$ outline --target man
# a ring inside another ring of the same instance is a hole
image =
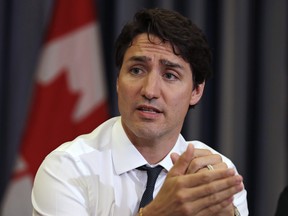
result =
[[[248,215],[246,192],[240,175],[231,161],[206,145],[198,141],[186,142],[180,133],[188,109],[195,106],[202,96],[206,80],[211,75],[210,66],[211,60],[210,51],[203,33],[190,20],[175,12],[162,9],[145,9],[136,13],[133,21],[125,25],[116,42],[116,64],[119,69],[117,84],[119,110],[122,116],[110,119],[88,134],[80,136],[73,141],[65,143],[47,156],[40,167],[35,179],[32,195],[32,201],[34,209],[34,215],[117,215],[121,216],[136,215],[143,216],[164,215],[191,215],[195,216],[208,215],[237,215],[238,211],[243,215]],[[152,177],[149,170],[156,167],[159,171],[154,177],[155,182],[150,185]]]

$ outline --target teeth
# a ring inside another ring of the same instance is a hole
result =
[[[151,109],[147,109],[143,108],[142,110],[148,112],[155,112],[155,111]]]
[[[145,108],[141,108],[142,111],[147,112],[151,112],[156,113],[156,111],[152,109]]]

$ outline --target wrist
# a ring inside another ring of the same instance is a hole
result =
[[[143,216],[143,209],[145,208],[141,207],[143,208],[140,208],[138,212],[138,216]]]
[[[159,215],[158,213],[153,210],[150,209],[150,205],[147,205],[147,206],[140,208],[138,212],[137,216],[148,216],[148,215],[150,216]],[[151,213],[152,212],[154,213]]]

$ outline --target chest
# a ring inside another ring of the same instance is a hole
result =
[[[112,216],[129,216],[136,215],[141,198],[146,187],[147,177],[146,172],[134,170],[118,175],[114,173],[108,171],[95,176],[91,180],[88,185],[89,186],[87,190],[89,199],[89,208],[92,215],[103,216],[111,215]],[[156,196],[160,189],[165,179],[165,174],[161,173],[157,179],[154,192],[154,197]]]

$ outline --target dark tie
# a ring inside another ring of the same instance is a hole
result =
[[[157,178],[163,168],[163,167],[159,165],[153,168],[149,167],[145,166],[138,167],[137,169],[147,171],[147,183],[146,188],[143,194],[142,198],[140,202],[139,208],[141,208],[145,206],[153,200],[153,194],[156,181]]]

